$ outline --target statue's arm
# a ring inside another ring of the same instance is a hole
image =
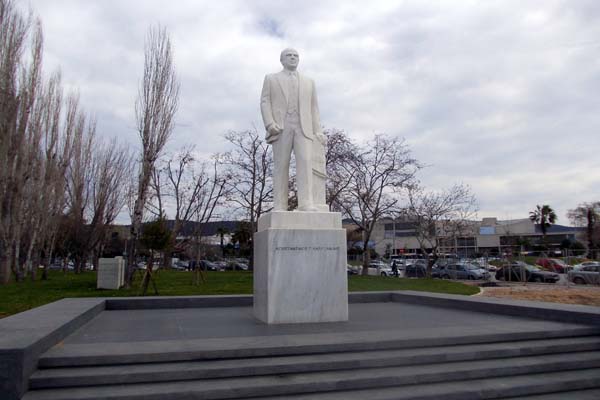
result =
[[[269,76],[265,76],[261,96],[261,112],[264,124],[266,129],[268,130],[270,126],[274,124],[274,121],[272,111],[271,100],[270,87]]]

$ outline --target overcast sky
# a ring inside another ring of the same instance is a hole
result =
[[[99,1],[33,0],[28,4],[42,20],[45,38],[45,72],[61,67],[65,86],[78,89],[84,107],[97,116],[99,135],[119,138],[136,146],[138,140],[134,125],[134,104],[142,71],[144,39],[149,25],[160,23],[171,33],[176,68],[181,84],[180,108],[170,150],[192,143],[204,154],[228,150],[221,135],[229,130],[246,130],[254,126],[263,131],[258,102],[264,74],[280,70],[279,52],[288,45],[300,52],[300,71],[316,80],[323,126],[342,129],[359,142],[379,132],[404,137],[418,160],[429,166],[418,175],[424,186],[437,190],[461,181],[471,186],[480,204],[479,217],[495,216],[501,219],[525,218],[536,204],[548,204],[558,212],[560,224],[568,224],[565,213],[582,201],[600,201],[600,0],[400,1],[196,1],[103,0]]]

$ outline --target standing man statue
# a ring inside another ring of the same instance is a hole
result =
[[[281,52],[280,60],[284,68],[281,72],[266,75],[261,96],[261,111],[264,124],[267,132],[266,141],[273,146],[274,168],[273,184],[274,200],[274,211],[287,211],[288,206],[289,178],[289,169],[292,150],[295,153],[299,211],[322,211],[323,204],[315,197],[313,185],[313,162],[316,149],[322,149],[326,142],[326,138],[321,131],[316,89],[313,80],[300,74],[296,71],[299,61],[298,51],[288,47]]]

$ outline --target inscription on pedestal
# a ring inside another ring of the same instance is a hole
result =
[[[339,251],[340,247],[341,246],[332,246],[328,247],[320,246],[283,246],[281,247],[277,247],[276,246],[275,251],[335,251]]]

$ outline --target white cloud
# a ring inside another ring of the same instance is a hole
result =
[[[60,65],[66,85],[78,88],[85,107],[97,115],[100,133],[136,143],[133,106],[142,69],[144,36],[149,25],[160,23],[170,30],[182,89],[179,113],[171,149],[192,142],[203,155],[226,149],[221,135],[228,130],[246,129],[261,125],[258,100],[264,74],[279,70],[278,52],[291,44],[301,53],[300,69],[317,81],[323,125],[344,129],[356,139],[365,139],[380,131],[405,137],[419,160],[431,166],[421,173],[422,182],[435,189],[460,181],[470,184],[480,201],[482,214],[523,218],[536,204],[548,203],[558,211],[561,223],[566,223],[565,212],[582,201],[599,200],[600,95],[600,3],[593,0],[428,2],[419,0],[399,2],[382,1],[360,2],[328,1],[290,2],[268,1],[247,2],[241,1],[107,1],[97,2],[32,0],[32,7],[44,24],[46,66],[50,69]]]

